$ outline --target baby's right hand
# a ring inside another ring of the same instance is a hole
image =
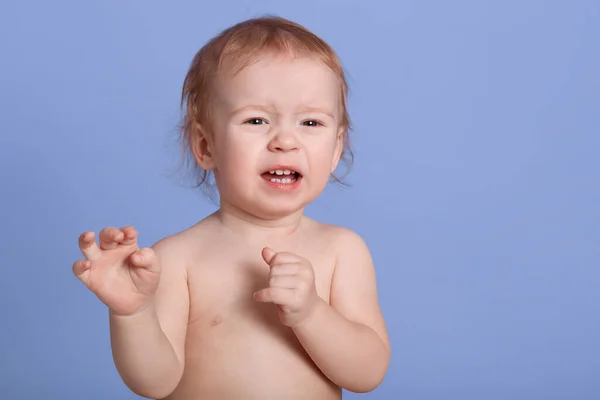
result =
[[[85,232],[79,238],[79,247],[86,259],[76,261],[73,265],[73,273],[114,313],[120,315],[131,315],[139,311],[146,306],[158,287],[161,269],[155,253],[151,248],[139,249],[137,242],[137,232],[132,226],[119,229],[111,227],[102,230],[99,235],[99,246],[95,241],[93,232]]]

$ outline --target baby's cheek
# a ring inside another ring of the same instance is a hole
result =
[[[318,159],[315,167],[315,172],[319,174],[323,179],[327,180],[331,174],[334,163],[334,158],[332,152],[323,152]]]

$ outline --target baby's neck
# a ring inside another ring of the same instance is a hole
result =
[[[260,236],[264,235],[268,236],[273,235],[290,235],[296,232],[302,225],[304,221],[303,210],[300,210],[295,213],[278,218],[268,219],[258,217],[231,205],[222,203],[220,208],[214,215],[224,227],[239,234],[246,235],[256,235]]]

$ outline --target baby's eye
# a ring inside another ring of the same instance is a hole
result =
[[[301,123],[305,126],[316,127],[324,125],[319,121],[315,120],[308,120]]]
[[[264,119],[260,118],[252,118],[248,120],[245,122],[251,124],[255,125],[266,124],[266,122]]]

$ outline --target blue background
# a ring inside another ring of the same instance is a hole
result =
[[[356,165],[347,180],[353,187],[331,186],[308,210],[309,216],[356,230],[367,240],[376,262],[381,298],[392,341],[393,356],[387,379],[375,392],[362,396],[347,394],[345,398],[426,400],[432,399],[556,399],[583,400],[600,399],[600,114],[600,4],[596,1],[274,1],[241,0],[212,2],[190,1],[4,1],[0,7],[0,306],[0,398],[127,399],[135,398],[120,381],[111,360],[106,309],[71,273],[71,264],[80,257],[76,240],[81,231],[132,224],[138,228],[143,246],[185,228],[214,210],[214,206],[173,172],[180,161],[176,139],[181,84],[193,55],[213,34],[243,19],[272,12],[298,21],[328,40],[338,51],[349,73]]]

